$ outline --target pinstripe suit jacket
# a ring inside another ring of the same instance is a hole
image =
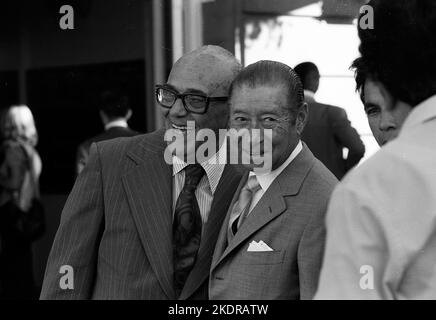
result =
[[[211,268],[209,293],[210,299],[246,299],[250,300],[265,299],[312,299],[316,290],[322,261],[325,237],[324,217],[329,199],[337,180],[334,176],[320,161],[316,159],[305,144],[303,150],[284,170],[274,181],[256,205],[231,242],[227,244],[227,231],[231,209],[223,224],[217,243]],[[275,251],[247,252],[249,244],[253,241],[258,242],[262,240]],[[248,173],[242,180],[230,207],[238,198],[241,188],[246,184]]]
[[[165,163],[163,155],[166,144],[163,138],[164,131],[160,130],[153,133],[131,138],[122,138],[93,144],[88,165],[79,176],[63,210],[60,225],[48,261],[41,295],[41,299],[174,299],[172,249],[172,168]],[[207,282],[212,256],[218,233],[232,197],[243,174],[230,166],[226,166],[215,193],[208,221],[204,226],[202,239],[196,263],[179,298],[184,299],[207,299]],[[59,272],[62,265],[70,265],[74,271],[74,289],[61,289],[59,284],[63,275]]]

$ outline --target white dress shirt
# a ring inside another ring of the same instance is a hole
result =
[[[108,122],[105,126],[105,130],[107,130],[113,127],[121,127],[128,128],[128,125],[126,120],[124,119],[119,119],[112,121]]]
[[[299,142],[287,159],[279,167],[272,171],[266,174],[261,174],[257,175],[255,172],[251,171],[249,174],[250,176],[255,175],[261,187],[253,196],[252,201],[250,205],[249,212],[250,213],[274,181],[280,174],[298,155],[301,151],[303,149],[301,140]]]
[[[195,192],[196,197],[199,207],[203,225],[207,222],[213,199],[215,192],[225,167],[227,151],[227,144],[225,140],[217,153],[206,161],[200,164],[204,169],[206,174],[202,178],[199,183]],[[185,177],[185,171],[183,170],[188,164],[179,158],[175,156],[172,158],[173,164],[173,216],[178,197],[184,185]]]
[[[326,219],[327,229],[327,238],[325,254],[316,299],[436,299],[436,95],[414,108],[406,120],[397,139],[389,143],[358,168],[352,170],[338,186],[332,196]]]
[[[304,95],[306,103],[307,102],[316,102],[315,97],[315,93],[309,90],[304,90]]]

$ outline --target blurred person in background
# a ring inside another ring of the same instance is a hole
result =
[[[390,141],[394,139],[398,136],[402,125],[412,109],[409,105],[401,104],[398,108],[394,108],[395,101],[392,95],[381,82],[377,80],[377,75],[369,74],[369,67],[367,62],[363,58],[359,57],[354,62],[352,66],[355,70],[356,86],[357,91],[360,92],[360,96],[364,106],[370,128],[379,146],[383,146]]]
[[[31,243],[44,233],[44,216],[43,209],[39,200],[39,178],[42,166],[40,157],[35,149],[38,140],[38,136],[32,114],[29,108],[23,105],[9,107],[3,114],[0,123],[0,134],[1,138],[0,149],[0,299],[28,299],[35,298],[32,262]]]
[[[389,108],[401,114],[411,109],[402,126],[397,137],[388,143],[362,165],[348,174],[335,190],[330,201],[326,222],[327,238],[325,254],[316,299],[436,299],[436,79],[436,2],[432,0],[371,0],[368,4],[374,9],[374,29],[359,29],[360,44],[359,51],[369,74],[382,84],[390,94],[393,102]]]
[[[105,131],[81,143],[77,150],[76,161],[76,175],[80,174],[88,160],[90,147],[92,143],[122,137],[129,137],[137,135],[138,133],[128,127],[128,121],[132,115],[132,111],[129,106],[127,97],[111,91],[106,91],[101,96],[100,113],[100,117],[104,125]]]
[[[352,127],[345,110],[338,107],[320,103],[315,100],[315,95],[319,86],[320,74],[316,65],[311,62],[305,62],[295,66],[295,71],[299,76],[303,84],[305,99],[309,107],[309,114],[307,124],[302,135],[302,139],[317,158],[340,180],[353,167],[358,164],[365,153],[365,147],[357,131]],[[348,148],[348,156],[344,159],[343,149]]]

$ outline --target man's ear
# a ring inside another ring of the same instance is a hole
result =
[[[304,102],[300,108],[296,116],[296,127],[297,133],[301,136],[308,119],[309,114],[308,105],[308,104]]]

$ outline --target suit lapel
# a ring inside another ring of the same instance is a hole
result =
[[[229,204],[235,192],[239,182],[242,176],[242,172],[241,172],[231,165],[227,165],[224,170],[214,195],[207,223],[203,227],[202,237],[198,255],[197,261],[187,280],[183,290],[180,296],[180,299],[186,299],[190,297],[207,278],[209,274],[213,254],[222,223],[226,216],[226,213],[229,207]]]
[[[214,267],[226,258],[229,254],[249,237],[258,230],[285,211],[286,205],[279,189],[276,183],[275,186],[271,185],[271,186],[258,203],[250,214],[249,216],[228,245]]]
[[[137,163],[134,168],[124,175],[123,181],[127,197],[140,238],[141,242],[146,253],[151,266],[162,288],[170,299],[175,299],[173,284],[172,211],[172,173],[171,166],[167,165],[164,160],[163,154],[165,143],[162,135],[155,133],[150,135],[143,141],[142,145],[137,147],[127,155]]]
[[[257,231],[284,212],[287,208],[285,200],[285,196],[293,196],[297,195],[308,173],[314,164],[315,158],[304,143],[303,149],[290,165],[280,174],[265,193],[257,204],[253,209],[249,216],[220,256],[216,260],[214,256],[214,262],[212,266],[212,271],[233,251],[242,244],[248,238]],[[225,241],[225,231],[223,226],[220,237],[220,246]],[[228,221],[230,213],[230,209],[225,220]]]

